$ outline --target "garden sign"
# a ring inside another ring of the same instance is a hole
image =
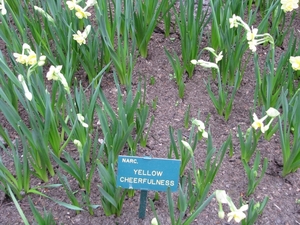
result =
[[[144,218],[145,216],[146,203],[147,191],[151,190],[156,191],[167,191],[168,186],[172,192],[177,191],[179,175],[180,164],[180,160],[147,157],[125,156],[118,156],[118,165],[117,186],[127,189],[136,189],[141,190],[140,202],[139,213],[139,218]]]

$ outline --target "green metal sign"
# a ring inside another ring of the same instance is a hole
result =
[[[166,191],[169,186],[172,192],[177,191],[178,185],[179,174],[180,164],[180,160],[166,159],[146,157],[126,156],[118,156],[118,166],[117,185],[123,188],[130,189],[147,190],[162,191]]]

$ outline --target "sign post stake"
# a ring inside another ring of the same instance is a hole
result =
[[[146,208],[147,195],[148,191],[146,190],[141,190],[140,197],[139,213],[139,217],[140,219],[144,219],[145,218]]]

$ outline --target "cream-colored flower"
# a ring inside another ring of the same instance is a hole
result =
[[[55,67],[56,66],[51,65],[48,72],[47,71],[46,78],[49,80],[58,80],[60,76],[63,76],[60,72],[62,68],[62,65],[59,65]]]
[[[28,56],[27,59],[27,63],[25,64],[30,65],[35,65],[37,62],[37,57],[35,52],[31,51],[30,51]]]
[[[77,114],[77,117],[79,121],[83,127],[88,128],[88,124],[84,122],[84,116],[83,118],[82,114]]]
[[[15,53],[13,53],[14,58],[15,57],[17,62],[22,64],[26,64],[27,60],[27,56],[23,54]]]
[[[7,11],[5,7],[5,5],[4,0],[0,0],[0,7],[1,13],[2,15],[6,15]]]
[[[88,25],[83,32],[82,32],[78,30],[77,33],[78,34],[73,34],[73,38],[79,45],[86,44],[86,39],[88,35],[89,34],[91,29],[91,25]]]
[[[96,0],[88,0],[86,3],[86,7],[89,7],[94,5],[98,3],[97,2]]]
[[[248,209],[248,205],[243,205],[240,209],[236,209],[227,214],[228,218],[228,222],[229,222],[233,219],[238,223],[242,220],[246,218],[246,214],[242,211],[247,211]]]
[[[222,50],[216,57],[215,62],[217,63],[222,60],[223,56]]]
[[[205,130],[205,124],[200,120],[195,119],[191,122],[195,125],[196,125],[199,131],[200,132],[201,132],[203,137],[206,138],[208,138],[208,134]]]
[[[81,152],[82,154],[82,143],[78,140],[76,138],[73,142],[74,144],[77,148],[80,154]]]
[[[228,204],[228,202],[227,195],[225,190],[217,190],[215,191],[216,195],[216,200],[220,203],[224,204]]]
[[[66,80],[63,74],[60,72],[62,68],[62,65],[59,65],[55,67],[56,66],[51,65],[48,72],[47,72],[46,76],[48,80],[59,80],[64,87],[64,89],[68,92],[70,92],[70,89]]]
[[[298,8],[298,6],[299,0],[281,0],[281,5],[282,3],[281,9],[285,12],[289,12],[293,10],[294,9]]]
[[[32,94],[29,90],[25,81],[24,77],[20,74],[18,76],[18,80],[21,82],[24,92],[26,98],[30,101],[32,100]]]
[[[230,27],[231,28],[236,27],[237,29],[238,25],[238,21],[241,20],[241,17],[237,16],[234,14],[233,14],[232,18],[229,19]]]
[[[91,16],[91,13],[90,13],[86,11],[87,7],[84,8],[84,10],[81,6],[77,5],[75,7],[76,13],[74,14],[78,17],[77,18],[81,19],[86,18],[89,16]]]
[[[153,218],[151,221],[151,225],[158,225],[158,222],[156,218]]]
[[[16,59],[17,62],[23,64],[30,65],[32,66],[37,64],[40,66],[44,65],[45,64],[46,56],[42,55],[39,58],[39,60],[37,60],[37,56],[36,54],[27,43],[24,43],[22,47],[22,52],[21,54],[17,53],[13,53],[13,55]],[[28,54],[27,56],[25,53],[25,52]]]
[[[215,63],[210,62],[206,61],[199,59],[201,60],[191,60],[191,63],[194,64],[198,64],[203,67],[210,68],[212,68],[219,69],[218,65]]]
[[[259,29],[255,28],[252,27],[251,31],[248,31],[247,34],[247,40],[249,41],[253,41],[255,38],[258,32],[258,30]]]
[[[270,107],[266,112],[266,113],[269,117],[274,118],[280,115],[280,112],[276,109],[272,107]]]
[[[81,31],[79,31],[78,29],[77,34],[73,34],[73,38],[79,45],[86,44],[86,39]]]
[[[49,22],[54,23],[54,19],[46,12],[45,13],[44,9],[37,6],[34,6],[34,10],[35,10],[44,16]]]
[[[256,45],[257,47],[258,43],[256,40],[252,40],[248,42],[249,48],[252,52],[256,52],[257,48]]]
[[[190,153],[193,157],[193,151],[189,143],[183,140],[181,140],[181,142],[186,149],[189,150]]]
[[[252,123],[252,127],[256,130],[260,128],[262,133],[266,133],[264,132],[266,131],[268,127],[265,127],[263,123],[264,121],[268,116],[269,115],[267,115],[260,119],[259,120],[257,116],[254,112],[253,117],[254,122]]]
[[[74,10],[77,5],[77,1],[75,0],[71,0],[73,1],[67,1],[66,3],[68,7],[70,10]]]
[[[291,56],[289,60],[292,65],[293,70],[298,71],[296,70],[300,70],[300,56],[296,56],[296,57]]]

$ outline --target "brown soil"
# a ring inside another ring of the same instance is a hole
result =
[[[247,178],[240,157],[240,151],[237,136],[236,138],[238,124],[244,132],[250,125],[249,111],[253,106],[253,101],[255,82],[254,70],[250,63],[241,85],[235,97],[233,111],[228,121],[224,121],[223,117],[218,115],[210,100],[206,90],[205,83],[211,75],[211,71],[197,67],[194,76],[190,79],[186,79],[186,91],[183,100],[178,98],[178,90],[174,80],[169,79],[172,69],[164,52],[164,47],[171,51],[180,52],[178,34],[172,34],[170,38],[166,38],[160,33],[154,33],[148,48],[149,56],[145,59],[138,57],[133,78],[133,88],[137,88],[138,78],[140,74],[147,78],[147,102],[151,105],[153,100],[157,98],[157,109],[150,112],[155,118],[146,148],[138,148],[137,156],[149,155],[153,157],[167,158],[170,143],[169,132],[169,126],[183,131],[183,135],[188,136],[189,131],[184,128],[184,113],[191,104],[191,118],[197,118],[198,111],[202,112],[199,119],[203,121],[210,115],[209,126],[215,146],[219,148],[231,132],[233,138],[234,154],[231,158],[227,153],[211,189],[210,193],[218,189],[225,189],[237,205],[241,196],[244,200],[253,199],[261,202],[266,195],[270,198],[262,216],[258,219],[257,224],[266,225],[289,225],[300,224],[300,207],[295,201],[300,198],[300,172],[298,171],[283,178],[281,174],[282,168],[275,162],[280,162],[282,157],[278,133],[274,135],[269,142],[261,141],[258,147],[261,151],[262,157],[269,158],[269,165],[265,176],[253,195],[246,197],[247,185]],[[51,200],[35,195],[30,195],[39,211],[45,209],[53,214],[58,224],[78,225],[85,224],[124,224],[129,225],[150,224],[150,220],[154,217],[149,204],[147,205],[145,220],[138,219],[139,196],[140,192],[136,191],[135,197],[125,199],[121,217],[106,217],[100,207],[95,210],[95,215],[91,216],[87,211],[76,214],[76,212],[59,206]],[[22,221],[13,202],[8,199],[0,191],[0,224],[7,225],[22,224]],[[193,224],[230,224],[218,218],[218,204],[213,200],[209,206],[200,214]],[[160,199],[155,204],[158,215],[163,225],[170,224],[167,202],[165,193],[160,193]],[[111,102],[116,100],[116,89],[111,75],[105,75],[102,82],[102,87]],[[61,201],[69,202],[62,188],[42,190],[49,196]],[[202,140],[195,152],[197,168],[202,166],[205,158],[206,146]],[[97,185],[100,181],[96,175],[92,187],[91,199],[94,204],[100,204],[100,195]],[[27,197],[19,202],[29,221],[33,220]],[[1,149],[0,153],[5,164],[9,165],[13,162],[6,158]],[[74,190],[78,189],[75,181],[70,178],[69,182]],[[8,127],[6,120],[0,115],[1,126]],[[56,176],[50,179],[49,183],[60,183]],[[276,52],[279,58],[282,50],[277,47]],[[147,196],[152,199],[155,193],[150,191]],[[264,47],[259,47],[260,54],[264,55]],[[207,47],[207,42],[204,37],[202,47]],[[150,77],[155,78],[155,83],[150,85]],[[32,184],[37,185],[40,181],[33,179]],[[294,23],[299,25],[300,21],[298,17]],[[0,49],[5,53],[3,42]]]

